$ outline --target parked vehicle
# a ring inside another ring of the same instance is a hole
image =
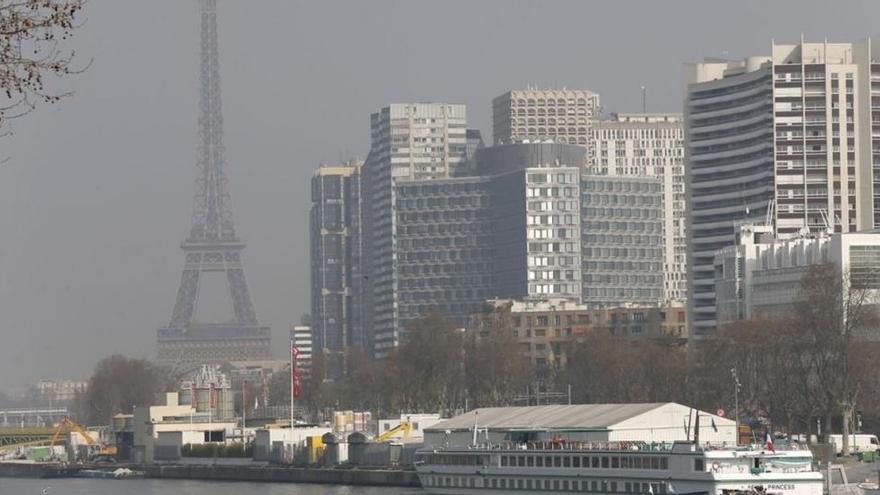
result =
[[[876,451],[880,451],[880,442],[877,435],[871,434],[851,434],[848,436],[849,454],[857,454],[863,452]],[[830,434],[828,437],[828,442],[834,444],[834,450],[837,455],[842,455],[843,440],[841,434]]]

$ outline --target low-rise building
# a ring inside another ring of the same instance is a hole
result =
[[[875,303],[880,291],[880,232],[872,231],[827,234],[781,239],[773,238],[771,227],[747,224],[739,227],[736,238],[737,244],[717,251],[715,256],[716,311],[720,327],[739,320],[780,315],[793,309],[793,305],[804,299],[803,279],[814,266],[831,264],[837,267],[844,283],[853,288],[866,289],[872,292],[870,299]]]
[[[174,450],[178,452],[181,445],[192,444],[219,443],[225,444],[237,427],[236,421],[218,421],[207,413],[199,412],[192,405],[180,404],[178,392],[168,392],[164,404],[135,408],[134,415],[134,442],[132,459],[136,462],[151,462],[165,458],[173,460],[174,455],[167,452]]]
[[[37,392],[41,400],[51,403],[56,403],[69,402],[75,399],[78,394],[82,394],[86,392],[88,388],[88,381],[76,380],[40,380],[36,386]]]
[[[510,313],[512,331],[524,354],[536,366],[566,367],[572,344],[591,332],[604,331],[613,336],[631,339],[672,339],[684,341],[687,335],[686,307],[681,304],[666,306],[640,306],[636,305],[596,309],[565,299],[526,299],[522,300],[494,299],[486,302],[496,308],[506,308]],[[479,318],[475,316],[473,325],[478,324]]]

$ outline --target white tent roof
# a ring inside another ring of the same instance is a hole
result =
[[[468,412],[433,425],[424,431],[433,432],[468,430],[473,429],[476,411],[478,428],[509,430],[577,429],[607,429],[621,422],[660,408],[670,403],[639,403],[635,404],[595,404],[481,408]]]

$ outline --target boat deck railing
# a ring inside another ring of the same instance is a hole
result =
[[[695,452],[706,452],[726,450],[735,450],[741,452],[757,452],[765,450],[765,445],[742,445],[736,446],[723,443],[706,443],[697,445],[681,442],[656,442],[634,441],[600,442],[589,442],[561,440],[517,442],[510,441],[487,443],[486,442],[468,446],[466,450],[481,451],[579,451],[587,452],[600,451],[623,453],[630,452],[671,452],[675,449],[679,451],[689,450]],[[776,447],[776,451],[799,450],[799,446],[783,444]],[[449,450],[463,450],[459,448]]]
[[[668,452],[672,450],[674,444],[670,442],[642,442],[638,441],[604,442],[555,441],[554,441],[535,441],[531,442],[505,442],[477,444],[468,448],[472,450],[525,451],[595,451],[646,452],[650,451],[657,452]]]

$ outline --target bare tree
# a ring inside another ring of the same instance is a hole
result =
[[[54,103],[70,93],[59,92],[47,87],[47,75],[62,77],[83,69],[73,67],[74,50],[65,47],[65,42],[70,38],[77,27],[78,17],[86,0],[0,0],[0,89],[7,100],[0,107],[0,127],[5,127],[10,119],[20,116],[32,110],[38,102]]]
[[[134,406],[145,406],[152,405],[157,393],[162,392],[166,387],[159,369],[147,360],[130,358],[120,355],[113,355],[99,361],[89,381],[87,396],[87,421],[91,424],[108,424],[114,414],[124,412],[131,412]]]
[[[562,378],[572,385],[572,398],[578,402],[597,403],[648,402],[681,400],[685,393],[687,369],[686,350],[672,341],[649,339],[630,339],[613,336],[606,329],[596,328],[573,346],[567,367],[562,373]]]
[[[438,313],[434,312],[414,322],[408,327],[401,346],[394,351],[386,364],[386,369],[389,391],[393,398],[392,402],[400,411],[427,412],[445,412],[454,410],[463,402],[464,378],[463,333],[448,320]]]
[[[467,392],[473,407],[486,407],[510,405],[516,394],[521,392],[528,382],[530,373],[530,365],[514,335],[511,315],[509,307],[487,307],[483,311],[473,317],[465,346]]]
[[[866,281],[841,271],[836,265],[827,264],[812,267],[803,279],[801,300],[795,307],[792,316],[794,326],[799,329],[799,335],[795,335],[806,354],[814,379],[814,395],[821,404],[829,427],[831,418],[838,415],[842,415],[842,453],[847,456],[849,448],[850,421],[864,380],[858,369],[853,367],[853,358],[860,343],[879,323],[875,292]]]
[[[789,332],[792,327],[787,318],[765,318],[738,321],[720,330],[715,338],[701,346],[700,352],[695,355],[695,365],[691,371],[691,396],[699,398],[694,402],[702,407],[712,409],[719,407],[732,411],[738,408],[742,416],[769,418],[772,423],[789,429],[802,420],[805,404],[805,395],[797,380],[806,374],[802,367],[803,363],[793,345],[793,339]],[[734,404],[734,382],[731,372],[734,368],[741,386],[738,404]]]

